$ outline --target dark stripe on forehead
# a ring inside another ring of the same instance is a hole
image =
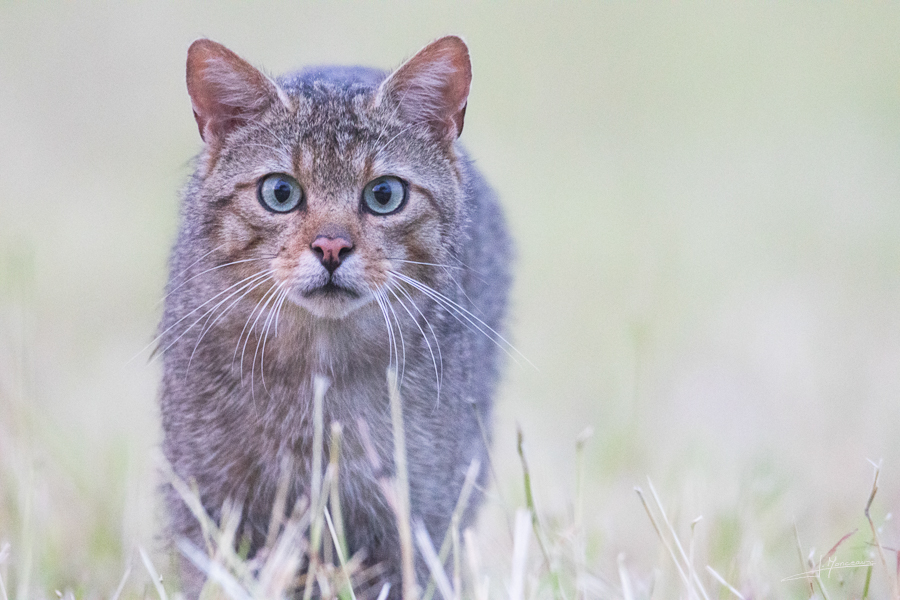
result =
[[[374,178],[374,158],[372,154],[367,154],[365,158],[363,169],[362,178],[368,182]]]

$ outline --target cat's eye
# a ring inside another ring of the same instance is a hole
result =
[[[289,212],[300,206],[303,201],[303,191],[299,183],[291,176],[279,172],[265,176],[260,182],[258,188],[258,197],[261,204],[268,210],[279,213]]]
[[[369,212],[379,215],[387,215],[398,211],[404,206],[407,195],[407,184],[402,180],[393,176],[382,176],[373,180],[366,185],[363,191],[363,204]]]

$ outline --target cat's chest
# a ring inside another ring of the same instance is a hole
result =
[[[389,424],[387,373],[393,367],[404,376],[404,389],[417,398],[439,398],[440,382],[450,383],[454,363],[446,359],[458,354],[454,336],[438,335],[443,329],[427,327],[399,314],[388,322],[377,307],[364,307],[350,318],[332,321],[314,318],[295,307],[282,311],[278,321],[260,319],[262,326],[254,327],[254,320],[238,311],[212,325],[197,339],[180,340],[179,354],[167,357],[168,366],[174,367],[171,381],[186,392],[184,399],[202,413],[210,415],[218,426],[227,429],[236,427],[253,439],[272,438],[291,445],[310,437],[313,415],[314,381],[321,377],[329,382],[323,413],[325,421],[355,425],[359,420]]]
[[[205,382],[196,382],[231,397],[219,399],[241,405],[250,418],[257,420],[269,429],[285,424],[290,427],[305,426],[311,416],[316,380],[327,381],[328,388],[325,415],[345,419],[357,414],[365,415],[387,398],[386,372],[395,359],[386,336],[382,339],[359,326],[345,331],[321,330],[317,331],[295,330],[285,327],[278,337],[251,340],[246,345],[254,351],[232,353],[234,360],[224,367],[220,364]]]

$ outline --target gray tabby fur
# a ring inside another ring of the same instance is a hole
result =
[[[313,378],[320,373],[331,379],[324,406],[326,458],[330,423],[339,422],[344,426],[340,490],[350,552],[365,551],[367,564],[383,563],[394,598],[400,594],[400,559],[396,525],[362,445],[358,423],[364,421],[387,473],[393,472],[391,424],[386,376],[391,354],[388,322],[369,289],[387,284],[395,291],[384,294],[397,336],[413,519],[422,521],[437,545],[443,538],[470,462],[481,461],[481,485],[487,468],[487,448],[474,411],[489,429],[503,341],[491,330],[502,331],[509,286],[510,241],[496,197],[457,141],[437,138],[428,124],[411,122],[389,97],[378,96],[387,73],[360,67],[320,67],[276,78],[280,101],[266,101],[215,145],[209,141],[183,194],[180,231],[173,251],[159,345],[164,364],[161,404],[165,456],[181,480],[196,482],[204,508],[217,520],[227,498],[243,505],[241,532],[252,540],[251,555],[263,544],[285,458],[291,466],[288,507],[308,492],[311,479]],[[353,233],[356,249],[334,273],[348,272],[346,284],[364,288],[363,298],[348,310],[308,309],[290,289],[325,270],[310,257],[310,235],[336,223]],[[360,211],[361,188],[381,168],[410,180],[409,206],[393,217],[379,217]],[[306,210],[284,214],[267,213],[256,199],[256,181],[269,172],[291,173],[305,189]],[[171,535],[203,548],[200,525],[170,486],[166,491]],[[388,268],[416,279],[471,313],[455,312],[414,287],[385,275]],[[197,595],[203,578],[187,563],[182,569],[186,593]],[[479,500],[476,493],[461,525],[472,522]],[[239,282],[270,267],[276,273],[250,280],[256,288]],[[420,558],[416,565],[421,584],[425,570]]]

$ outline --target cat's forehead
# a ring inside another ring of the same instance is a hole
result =
[[[408,172],[432,154],[419,146],[425,143],[410,132],[391,110],[375,102],[376,92],[388,73],[367,67],[329,67],[309,67],[275,80],[290,101],[291,110],[270,112],[269,118],[250,124],[228,149],[223,165],[237,164],[244,168],[251,164],[255,165],[254,173],[268,170],[295,173],[309,193],[318,190],[332,197],[357,188],[361,180],[386,172],[397,174]]]
[[[281,77],[278,81],[279,86],[294,102],[298,109],[298,116],[313,122],[327,120],[330,127],[338,126],[345,122],[350,125],[366,116],[359,112],[370,104],[380,83],[386,77],[386,73],[372,68],[353,66],[320,66],[310,67]]]
[[[279,78],[278,83],[291,100],[296,109],[292,116],[294,130],[299,143],[330,146],[333,151],[344,152],[350,151],[346,144],[365,142],[367,136],[381,127],[373,120],[372,103],[379,84],[386,76],[385,72],[365,67],[322,66],[308,68]]]

